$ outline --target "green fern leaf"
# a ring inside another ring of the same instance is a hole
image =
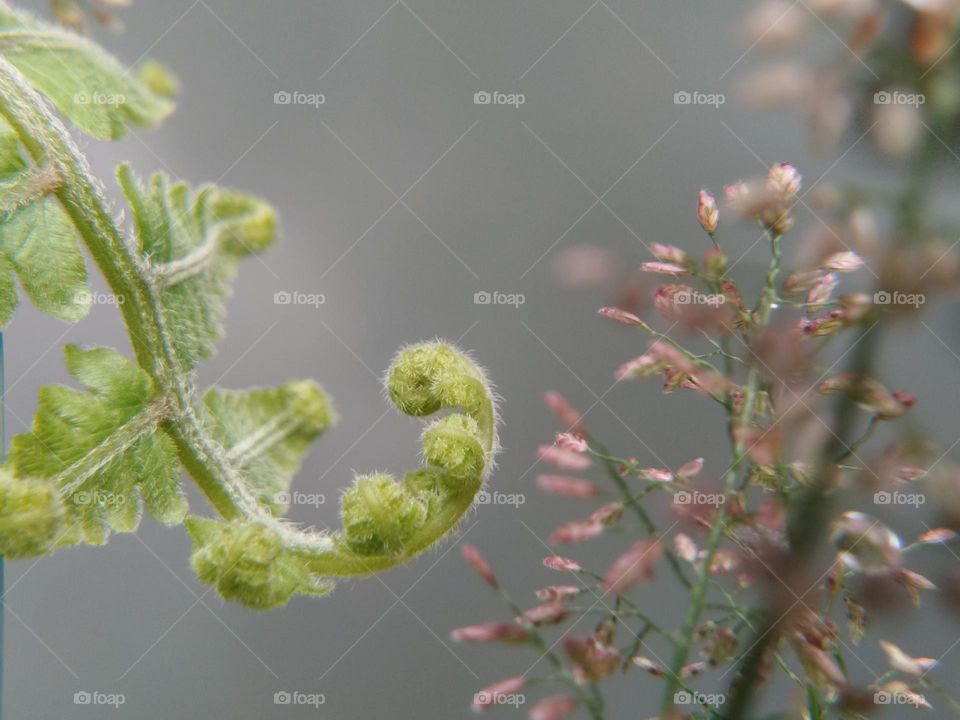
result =
[[[118,168],[118,179],[132,209],[143,257],[155,271],[162,308],[172,340],[184,369],[192,368],[199,359],[211,356],[220,337],[225,313],[224,303],[239,260],[272,244],[276,233],[276,219],[271,206],[256,198],[210,186],[204,187],[191,198],[190,189],[183,183],[171,183],[161,172],[152,176],[148,191],[139,184],[126,164]]]
[[[136,530],[144,506],[160,521],[170,525],[182,522],[187,508],[180,489],[178,458],[172,440],[157,428],[165,412],[146,373],[122,355],[105,348],[82,350],[72,345],[65,348],[66,368],[89,392],[84,392],[61,386],[41,387],[37,414],[31,432],[12,438],[9,463],[17,477],[53,480],[65,501],[67,527],[59,545],[85,541],[97,544],[104,542],[111,528],[124,533]]]
[[[150,126],[159,123],[173,110],[173,104],[169,98],[157,91],[171,85],[168,79],[157,81],[159,71],[156,65],[147,66],[148,75],[141,77],[125,70],[119,62],[88,39],[57,26],[47,24],[26,15],[0,8],[0,54],[18,69],[36,89],[44,94],[73,123],[84,132],[98,139],[117,139],[124,136],[127,123]]]

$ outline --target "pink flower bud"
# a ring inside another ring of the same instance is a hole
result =
[[[603,532],[604,525],[591,517],[583,520],[578,520],[567,522],[556,529],[548,538],[548,542],[552,544],[562,544],[574,542],[579,542],[594,538]]]
[[[585,453],[588,449],[588,445],[584,438],[576,434],[568,432],[557,433],[555,444],[559,447],[578,453]]]
[[[528,714],[528,720],[563,720],[575,711],[578,706],[578,700],[572,696],[557,695],[550,696],[539,701],[533,706]]]
[[[618,651],[612,646],[599,643],[590,637],[568,637],[563,642],[564,650],[573,662],[575,675],[580,682],[587,683],[593,683],[608,677],[614,673],[620,664],[620,657]]]
[[[582,498],[595,497],[599,492],[599,488],[590,481],[578,478],[554,475],[542,475],[537,478],[537,485],[543,491],[551,494]]]
[[[564,396],[557,392],[553,391],[549,391],[544,396],[544,401],[548,408],[567,426],[569,430],[582,434],[586,434],[586,428],[582,420],[580,413],[568,402]]]
[[[521,676],[516,676],[499,681],[476,693],[473,700],[472,707],[475,712],[479,712],[493,706],[502,704],[507,696],[517,694],[525,686],[525,679]]]
[[[464,544],[461,549],[462,556],[472,567],[477,574],[485,581],[494,588],[498,587],[498,583],[490,565],[475,546],[470,544]]]
[[[678,533],[674,539],[674,546],[677,556],[689,563],[693,563],[697,559],[698,550],[694,541],[687,535],[683,533]]]
[[[794,166],[785,162],[773,164],[768,174],[768,187],[775,192],[786,198],[790,198],[794,196],[799,192],[801,185],[801,176]]]
[[[885,653],[892,668],[906,674],[916,677],[920,677],[938,663],[935,659],[919,657],[917,658],[911,657],[904,652],[897,646],[892,643],[885,641],[880,641],[880,645]]]
[[[702,471],[704,464],[704,460],[702,457],[691,460],[680,467],[676,472],[676,477],[681,480],[687,480],[697,475]]]
[[[613,594],[621,594],[641,580],[649,580],[653,574],[653,568],[662,551],[661,541],[648,539],[636,542],[630,549],[619,557],[610,565],[605,573],[602,585],[607,592]]]
[[[682,266],[666,262],[643,262],[640,268],[645,272],[649,272],[669,275],[674,276],[682,276],[690,274],[690,270]]]
[[[609,526],[617,522],[622,518],[624,507],[622,503],[618,502],[613,502],[602,506],[595,511],[590,516],[590,520],[597,522],[604,526]]]
[[[652,482],[662,482],[664,483],[673,482],[674,476],[672,472],[668,470],[659,468],[646,468],[640,470],[638,474],[639,476]]]
[[[574,560],[561,556],[549,556],[543,560],[544,566],[550,569],[562,571],[578,572],[582,570],[582,566]]]
[[[479,643],[494,642],[520,643],[526,641],[529,637],[528,631],[517,624],[504,622],[491,622],[484,624],[464,627],[456,629],[451,632],[451,638],[458,642],[475,642]]]
[[[833,253],[823,261],[822,267],[839,272],[851,272],[856,270],[863,266],[864,262],[855,252],[851,251]]]
[[[662,666],[650,659],[642,656],[635,656],[630,658],[630,662],[651,675],[655,677],[661,677],[664,673]]]
[[[703,228],[708,234],[713,235],[716,231],[718,227],[719,217],[719,212],[716,200],[714,196],[708,191],[702,188],[698,195],[697,216],[700,223]]]
[[[838,283],[838,276],[834,273],[827,273],[822,276],[813,283],[807,294],[807,303],[814,305],[822,305],[829,302],[832,294]]]
[[[655,374],[663,368],[663,365],[657,357],[651,353],[647,353],[631,360],[621,365],[615,374],[616,380],[620,381],[637,378],[647,377]]]
[[[924,533],[918,537],[917,542],[928,544],[942,544],[953,540],[957,537],[957,533],[952,530],[943,528],[938,528]]]
[[[650,249],[654,256],[661,261],[683,267],[689,262],[689,255],[682,249],[672,245],[668,245],[655,242],[651,244]]]
[[[583,587],[568,585],[550,585],[539,590],[535,593],[539,599],[545,602],[554,602],[579,595],[584,591]]]
[[[523,615],[517,618],[517,622],[527,622],[537,627],[553,625],[559,624],[565,620],[569,613],[568,609],[560,603],[554,602],[547,602],[529,609],[523,613]]]
[[[642,320],[635,315],[627,311],[612,307],[603,307],[599,309],[598,313],[604,316],[622,323],[633,326],[642,324]]]
[[[555,445],[545,445],[538,448],[538,456],[542,461],[550,463],[562,469],[578,471],[587,469],[591,465],[591,461],[589,457],[580,453]]]

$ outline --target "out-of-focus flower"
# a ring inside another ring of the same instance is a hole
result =
[[[628,660],[634,665],[638,667],[642,670],[655,677],[662,677],[665,672],[664,668],[658,663],[644,656],[633,656]]]
[[[653,242],[650,247],[650,250],[658,260],[678,266],[685,267],[690,263],[690,259],[687,253],[679,247]]]
[[[502,680],[487,687],[475,693],[472,707],[475,712],[479,712],[493,706],[496,706],[504,703],[508,696],[517,694],[522,690],[525,684],[525,679],[521,676],[516,676]]]
[[[580,413],[572,406],[562,394],[554,391],[550,391],[544,394],[544,401],[548,408],[567,426],[568,430],[582,435],[586,433],[586,428]]]
[[[542,588],[536,592],[538,599],[545,602],[554,602],[559,601],[582,594],[585,591],[583,587],[568,585],[553,585]]]
[[[924,533],[918,537],[917,542],[928,544],[941,544],[952,541],[958,537],[957,533],[952,530],[943,528],[938,528]]]
[[[591,516],[585,519],[570,521],[557,528],[550,536],[547,541],[552,544],[563,544],[575,542],[581,542],[599,536],[603,531],[604,525]]]
[[[864,409],[873,413],[880,419],[885,420],[900,417],[916,402],[915,396],[903,393],[898,394],[889,392],[881,383],[871,378],[858,378],[846,373],[841,373],[825,380],[821,383],[818,389],[820,393],[825,394],[836,392],[846,392],[855,403]]]
[[[610,307],[604,307],[599,309],[598,313],[604,316],[622,323],[635,326],[642,324],[642,320],[634,314],[618,308]]]
[[[823,305],[830,302],[832,294],[838,283],[838,276],[834,273],[826,273],[821,276],[810,288],[807,294],[807,303],[813,305]]]
[[[555,570],[577,572],[583,569],[580,563],[568,558],[561,556],[549,556],[542,561],[545,567]]]
[[[832,540],[844,565],[852,571],[867,574],[886,574],[900,565],[901,540],[889,528],[870,516],[860,512],[850,511],[843,514],[834,524]]]
[[[537,627],[553,625],[559,624],[565,620],[569,614],[569,610],[563,605],[557,602],[547,602],[526,610],[521,616],[517,618],[517,622],[523,623],[525,622]]]
[[[525,642],[529,637],[528,630],[514,623],[500,622],[491,622],[484,624],[464,627],[456,629],[451,632],[451,638],[458,642],[469,642],[480,643],[497,642],[518,643]]]
[[[567,432],[562,432],[557,435],[555,443],[557,446],[577,453],[584,453],[589,449],[586,440],[578,434]]]
[[[891,668],[903,673],[916,677],[920,677],[937,664],[936,659],[919,657],[915,658],[908,655],[897,646],[887,641],[880,641],[880,645],[886,655]]]
[[[856,252],[850,251],[845,251],[832,254],[821,263],[824,268],[838,272],[852,272],[862,267],[864,263],[862,259]]]
[[[755,7],[745,18],[745,35],[750,47],[757,47],[781,49],[795,43],[805,35],[808,27],[809,16],[805,10],[789,0],[766,0]]]
[[[904,159],[913,152],[925,131],[921,112],[918,106],[900,103],[874,105],[874,122],[871,135],[878,149],[887,156],[896,159]]]
[[[662,553],[662,545],[659,539],[646,539],[637,542],[627,551],[617,558],[606,570],[602,584],[603,588],[609,593],[614,595],[623,593],[639,581],[652,579],[655,564]]]
[[[776,193],[787,199],[794,197],[800,190],[802,179],[800,174],[796,167],[789,163],[785,162],[774,163],[768,173],[767,183],[771,190]]]
[[[696,560],[698,551],[695,542],[689,536],[684,533],[678,533],[674,539],[674,547],[676,555],[687,562],[692,563]]]
[[[537,478],[537,485],[543,491],[552,494],[583,498],[596,496],[599,492],[599,488],[591,481],[579,478],[554,475],[542,475]]]
[[[609,287],[615,283],[619,274],[619,261],[615,254],[603,248],[592,245],[580,245],[564,249],[558,253],[553,263],[553,271],[560,283],[569,287],[582,288]]]
[[[641,268],[644,272],[656,273],[677,276],[689,275],[691,271],[687,268],[673,263],[659,262],[646,262],[642,263]]]
[[[676,470],[676,475],[677,479],[684,481],[688,480],[697,475],[702,471],[704,464],[704,459],[701,457],[689,461]]]
[[[712,236],[716,232],[719,222],[719,210],[714,195],[705,189],[701,189],[698,194],[697,213],[698,220],[705,231]]]
[[[543,461],[554,465],[562,469],[569,470],[578,471],[587,469],[591,465],[591,461],[589,457],[579,452],[555,445],[544,445],[539,447],[538,452],[538,457]]]
[[[594,683],[610,676],[616,671],[620,663],[620,657],[616,647],[598,643],[593,637],[567,637],[563,643],[564,649],[574,665],[574,672],[578,681],[584,683]]]
[[[491,586],[496,588],[498,585],[497,580],[489,564],[480,552],[474,545],[468,544],[464,544],[461,549],[462,556],[471,566],[478,575]]]
[[[563,720],[574,712],[578,706],[578,700],[572,696],[558,695],[554,695],[543,699],[537,702],[531,709],[528,714],[528,720]]]

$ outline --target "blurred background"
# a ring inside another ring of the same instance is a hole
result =
[[[459,343],[487,367],[503,398],[502,455],[490,489],[521,494],[517,504],[480,506],[454,538],[402,570],[340,585],[328,599],[294,599],[288,607],[261,615],[222,601],[193,577],[186,533],[145,520],[138,535],[115,536],[105,548],[76,547],[41,560],[8,563],[5,668],[5,718],[466,718],[474,691],[508,675],[551,672],[531,649],[453,644],[448,633],[459,626],[510,616],[459,557],[461,541],[479,545],[518,604],[535,605],[534,589],[560,579],[541,565],[550,531],[587,508],[536,492],[536,447],[562,428],[541,402],[545,390],[560,390],[586,414],[591,428],[618,454],[673,467],[702,454],[707,478],[726,469],[727,447],[719,412],[694,395],[662,396],[657,380],[612,386],[616,366],[644,350],[644,336],[596,316],[596,308],[616,301],[616,287],[570,288],[558,268],[590,269],[574,249],[587,244],[606,248],[624,276],[650,257],[643,243],[672,243],[698,256],[708,243],[695,218],[696,191],[763,173],[773,161],[793,161],[809,183],[892,175],[855,134],[822,157],[811,152],[803,119],[790,112],[760,114],[738,101],[735,85],[765,57],[741,32],[751,2],[588,0],[288,0],[282,3],[245,0],[141,0],[122,12],[123,35],[95,29],[95,37],[130,65],[149,55],[170,66],[182,84],[178,112],[156,132],[135,128],[122,143],[80,142],[114,198],[113,167],[127,159],[140,175],[159,170],[194,183],[213,181],[268,197],[282,217],[282,242],[241,267],[219,355],[202,365],[198,382],[236,388],[314,377],[334,396],[341,420],[314,448],[294,486],[318,501],[291,511],[303,523],[338,527],[337,500],[354,473],[416,466],[419,426],[385,404],[379,378],[400,344],[439,336]],[[881,372],[886,385],[920,396],[913,420],[947,450],[960,432],[960,335],[954,314],[943,310],[890,334]],[[115,309],[103,304],[77,325],[62,324],[24,305],[6,331],[8,437],[30,426],[39,385],[67,381],[61,355],[64,342],[130,348]],[[887,669],[875,640],[889,638],[914,655],[945,656],[937,677],[948,687],[960,664],[958,626],[930,594],[927,613],[878,620],[850,673],[868,683]],[[608,685],[611,719],[655,716],[661,681],[635,673]],[[670,627],[679,622],[686,597],[665,577],[637,594],[641,604]],[[569,552],[600,571],[630,538],[614,534]],[[915,513],[877,512],[910,539],[933,524],[934,508]],[[720,236],[733,258],[757,240],[755,229],[727,222]],[[127,702],[117,709],[76,706],[74,692],[123,692]],[[761,243],[736,268],[748,290],[769,259]],[[274,705],[274,692],[295,691],[324,695],[320,708]],[[724,93],[723,105],[676,104],[677,92]],[[475,293],[523,294],[523,304],[477,304]],[[523,94],[514,104],[476,104],[475,93]],[[323,301],[283,304],[280,293],[322,296]],[[826,33],[820,52],[843,52],[838,40]],[[800,230],[819,221],[800,209]],[[490,717],[520,716],[513,708],[498,708]],[[551,687],[528,689],[528,703]],[[193,510],[208,511],[194,492]],[[92,268],[94,287],[106,290]]]

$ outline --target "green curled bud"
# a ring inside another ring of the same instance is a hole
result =
[[[55,484],[41,480],[15,478],[6,471],[0,471],[0,555],[9,558],[20,558],[48,554],[55,544],[63,521],[64,508]]]
[[[445,407],[450,407],[458,403],[451,403],[451,386],[471,374],[471,367],[468,360],[451,346],[441,343],[426,343],[403,349],[396,358],[387,373],[387,387],[390,398],[403,413],[414,416],[430,415]]]
[[[396,482],[392,475],[380,473],[357,477],[354,486],[341,497],[341,511],[345,542],[352,551],[365,555],[394,554],[402,550],[404,545],[423,525],[427,517],[427,503],[421,498]]]
[[[280,388],[290,404],[290,413],[303,425],[314,434],[324,430],[332,425],[336,421],[336,416],[330,404],[328,396],[318,384],[309,380],[290,381]]]
[[[190,561],[200,581],[213,585],[224,599],[237,601],[253,609],[262,610],[285,604],[294,593],[323,594],[327,589],[314,581],[299,558],[285,550],[281,537],[272,529],[260,523],[243,520],[224,522],[190,517],[185,524],[196,545]]]
[[[483,475],[486,459],[485,454],[477,437],[478,431],[478,423],[474,418],[461,414],[453,414],[433,422],[425,431],[422,438],[424,455],[427,462],[444,470],[458,487],[447,488],[453,491],[457,490],[470,481],[478,481]]]

